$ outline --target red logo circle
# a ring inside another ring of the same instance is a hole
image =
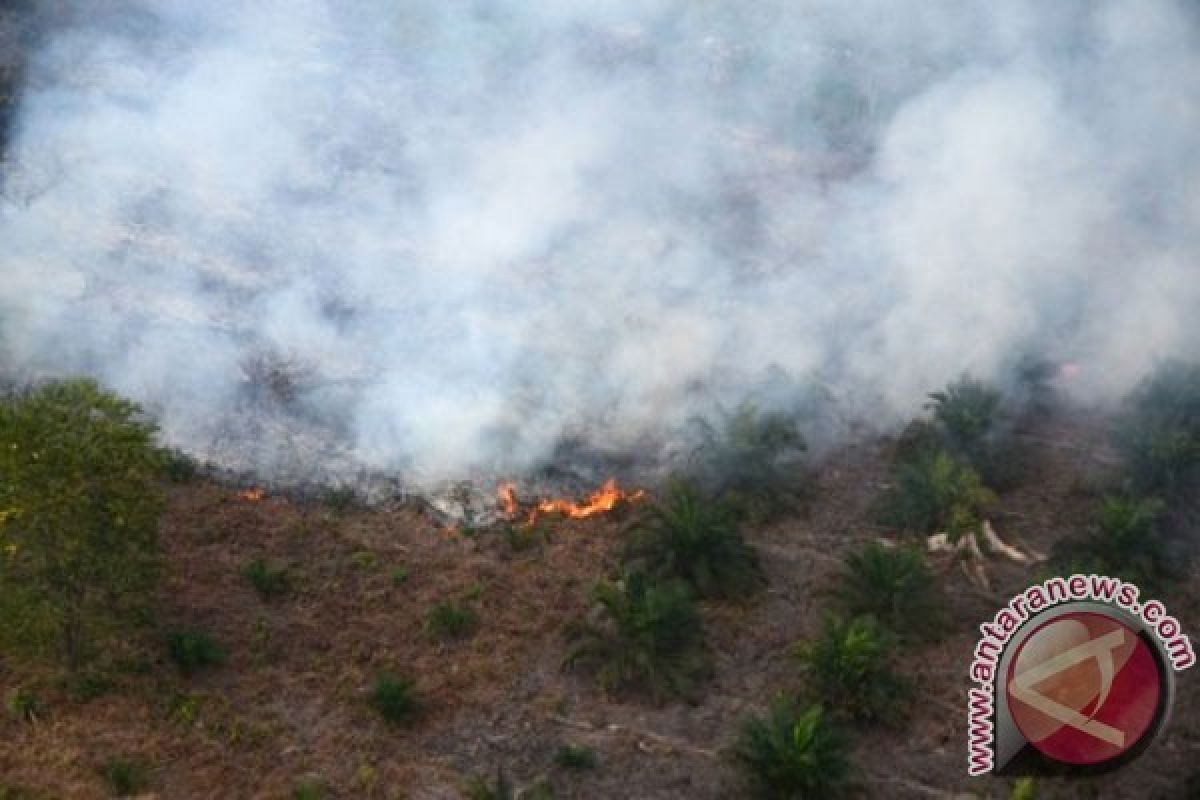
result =
[[[1073,765],[1092,765],[1114,759],[1135,747],[1152,731],[1163,692],[1157,660],[1147,643],[1122,621],[1102,613],[1081,611],[1064,614],[1039,626],[1021,644],[1009,666],[1006,687],[1011,716],[1024,738],[1047,757]]]

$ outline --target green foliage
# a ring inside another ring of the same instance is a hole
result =
[[[834,709],[856,721],[877,721],[892,723],[900,721],[906,715],[909,686],[893,671],[892,640],[872,616],[860,616],[847,621],[834,617],[827,618],[818,639],[800,646],[797,653],[806,671],[810,689]]]
[[[1172,496],[1194,491],[1200,484],[1200,364],[1171,362],[1162,366],[1133,392],[1127,411],[1118,424],[1117,441],[1125,457],[1127,468],[1133,488],[1140,492]]]
[[[843,610],[850,616],[871,615],[901,639],[913,640],[934,638],[944,631],[947,621],[945,596],[921,549],[912,546],[886,547],[877,542],[870,542],[867,546],[847,557],[840,582],[833,591]]]
[[[1165,507],[1160,500],[1111,495],[1104,498],[1092,528],[1082,537],[1065,540],[1056,549],[1056,560],[1071,567],[1073,571],[1094,572],[1120,578],[1137,584],[1144,590],[1150,590],[1177,576],[1181,563],[1172,557],[1165,535],[1159,526]]]
[[[35,721],[43,712],[42,704],[37,694],[30,689],[23,687],[16,687],[9,692],[6,705],[9,714],[20,720],[30,722]]]
[[[427,629],[431,635],[443,640],[460,639],[466,638],[474,634],[479,625],[479,618],[477,613],[469,608],[452,601],[443,601],[434,606],[431,610],[426,620]]]
[[[843,732],[815,705],[801,711],[792,703],[781,700],[774,703],[765,717],[753,717],[745,722],[730,755],[745,778],[750,797],[766,800],[822,800],[846,796],[851,791],[852,769],[847,753],[848,742]]]
[[[931,393],[926,407],[932,410],[934,420],[945,436],[950,447],[958,452],[969,453],[980,450],[988,437],[995,429],[1000,417],[1001,397],[999,392],[965,375],[956,382],[949,384],[944,390]]]
[[[994,494],[983,484],[976,470],[943,451],[925,454],[910,462],[898,464],[893,483],[879,499],[876,511],[880,522],[905,532],[917,534],[946,533],[955,541],[964,533],[977,530],[983,513],[994,500]]]
[[[731,412],[721,411],[717,425],[702,418],[692,419],[700,441],[694,455],[693,477],[705,490],[728,502],[743,515],[758,519],[769,518],[792,506],[801,494],[802,471],[807,445],[794,417],[782,412],[763,412],[751,403],[743,403]]]
[[[498,770],[495,779],[490,781],[483,777],[475,777],[468,783],[466,794],[467,800],[514,800],[515,794],[512,784],[502,770]]]
[[[243,574],[256,590],[262,599],[266,600],[282,596],[290,590],[290,577],[287,568],[270,565],[263,558],[258,558],[247,564],[243,570]]]
[[[156,529],[163,503],[157,480],[162,468],[162,453],[154,444],[155,426],[141,420],[139,407],[85,380],[55,383],[0,403],[0,548],[0,647],[7,652],[23,651],[34,655],[56,650],[71,669],[77,668],[104,646],[129,640],[130,629],[148,622],[160,565]]]
[[[601,625],[584,620],[568,627],[567,634],[572,643],[565,664],[592,670],[606,690],[635,689],[646,691],[657,701],[675,696],[693,698],[699,682],[711,673],[701,622],[687,585],[679,581],[656,584],[640,573],[631,573],[618,583],[600,582],[593,591],[603,619]]]
[[[409,570],[405,567],[401,566],[393,569],[392,574],[392,583],[394,587],[400,587],[407,583],[409,576]]]
[[[593,769],[597,764],[597,758],[594,750],[587,746],[570,743],[566,743],[559,747],[554,756],[555,763],[562,768],[577,771]]]
[[[177,448],[170,448],[162,450],[163,472],[168,480],[174,483],[183,484],[188,483],[196,479],[200,472],[200,465],[190,456]]]
[[[668,486],[662,499],[648,508],[632,532],[626,554],[628,560],[656,579],[681,579],[705,597],[734,597],[748,595],[762,586],[763,579],[756,553],[743,539],[733,514],[726,503],[707,499],[691,483],[675,482]]]
[[[1014,782],[1010,796],[1010,800],[1036,800],[1037,794],[1035,778],[1029,777],[1023,777]]]
[[[392,725],[410,724],[421,710],[421,704],[416,691],[415,682],[410,679],[385,672],[376,676],[369,697],[369,702],[385,721]]]
[[[326,507],[335,514],[339,515],[344,514],[355,508],[359,500],[358,495],[353,487],[344,486],[328,489],[324,494],[323,500]]]
[[[85,703],[104,695],[113,690],[115,683],[111,676],[103,672],[97,671],[85,671],[72,676],[68,682],[67,687],[73,697],[81,703]]]
[[[119,797],[126,797],[140,793],[147,788],[149,781],[149,772],[146,766],[141,762],[124,758],[110,758],[100,768],[100,773],[113,793]]]
[[[168,654],[172,661],[183,674],[189,676],[201,669],[220,665],[225,662],[226,656],[224,648],[205,631],[197,628],[175,630],[168,633],[166,639]]]
[[[964,376],[941,391],[931,393],[926,407],[932,411],[932,421],[923,433],[922,442],[927,453],[932,443],[974,468],[987,484],[1004,488],[1017,484],[1024,456],[1011,434],[1011,427],[1004,412],[1004,399],[1000,392],[981,382]]]
[[[328,787],[325,781],[319,778],[306,778],[297,783],[293,789],[292,794],[293,800],[324,800],[328,795]]]

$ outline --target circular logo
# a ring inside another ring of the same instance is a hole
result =
[[[1012,718],[1024,738],[1043,755],[1060,762],[1076,765],[1096,765],[1119,758],[1153,735],[1167,696],[1156,653],[1140,635],[1117,618],[1099,612],[1081,611],[1060,615],[1036,628],[1021,644],[1009,666],[1006,688]]]

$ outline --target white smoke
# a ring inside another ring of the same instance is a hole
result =
[[[776,404],[798,403],[813,382],[832,390],[845,413],[884,426],[917,410],[926,392],[965,372],[1003,381],[1024,354],[1047,354],[1082,362],[1081,399],[1109,403],[1163,358],[1200,353],[1200,26],[1194,6],[1167,2],[706,2],[669,1],[572,4],[430,0],[407,2],[113,0],[86,4],[50,34],[32,60],[6,169],[0,217],[0,339],[7,371],[22,374],[90,373],[155,410],[170,441],[230,464],[286,476],[343,476],[360,467],[400,470],[416,481],[531,467],[567,435],[615,447],[660,448],[691,414],[756,393]],[[247,387],[282,373],[273,411]]]

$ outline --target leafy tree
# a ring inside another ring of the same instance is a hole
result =
[[[0,403],[0,551],[0,644],[7,648],[38,652],[57,650],[71,669],[81,666],[101,644],[127,632],[130,626],[147,621],[160,562],[155,529],[164,503],[157,483],[163,456],[154,443],[156,428],[142,418],[139,407],[85,379],[51,384]]]
[[[654,577],[664,579],[678,578],[685,581],[703,597],[731,597],[748,595],[760,587],[763,579],[756,553],[743,539],[734,515],[726,502],[706,499],[691,483],[675,482],[668,486],[663,498],[648,509],[632,532],[626,552],[626,558]]]

